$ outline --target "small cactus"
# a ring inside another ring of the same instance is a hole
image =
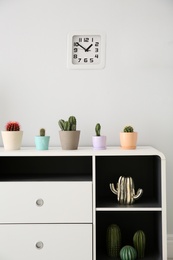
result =
[[[46,129],[42,128],[40,130],[40,136],[45,136],[45,130]]]
[[[107,235],[106,239],[107,245],[107,253],[109,257],[113,257],[118,259],[119,257],[121,246],[121,231],[119,226],[115,224],[112,224],[108,226],[107,231]]]
[[[123,260],[133,260],[137,259],[137,253],[135,248],[129,245],[124,246],[122,249],[121,247],[120,254],[120,259]]]
[[[18,122],[14,121],[9,121],[6,125],[5,129],[6,127],[6,131],[20,131],[20,126]]]
[[[132,126],[125,126],[123,130],[123,132],[134,132],[134,130]]]
[[[101,132],[101,126],[98,122],[95,127],[96,136],[100,136],[101,135],[100,130]]]
[[[133,243],[138,255],[138,257],[139,259],[144,258],[145,249],[146,241],[145,233],[141,230],[140,230],[136,231],[136,232],[133,237]]]
[[[66,121],[62,119],[59,120],[58,123],[59,126],[62,131],[76,131],[76,126],[77,122],[75,117],[74,116],[70,116],[68,120],[69,121]]]

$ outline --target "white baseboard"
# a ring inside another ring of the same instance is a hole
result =
[[[168,258],[173,258],[173,234],[168,234],[167,237],[167,250]]]

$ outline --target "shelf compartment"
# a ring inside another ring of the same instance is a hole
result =
[[[144,231],[146,235],[146,243],[145,260],[154,259],[162,259],[162,235],[160,226],[162,226],[161,222],[162,222],[161,212],[155,212],[147,211],[143,212],[139,211],[131,212],[106,212],[102,212],[100,211],[96,213],[96,260],[103,260],[103,258],[106,260],[110,260],[110,257],[107,256],[106,243],[106,235],[107,227],[111,224],[116,224],[120,227],[122,236],[122,247],[126,245],[133,245],[133,236],[136,231],[140,229]]]
[[[135,191],[142,187],[143,193],[139,199],[134,201],[134,207],[140,206],[149,207],[149,206],[156,207],[161,207],[161,158],[158,156],[146,156],[97,156],[96,159],[96,207],[119,207],[119,204],[117,200],[117,196],[110,191],[109,183],[114,183],[115,187],[120,176],[132,177],[135,185]]]
[[[92,181],[92,156],[19,156],[4,156],[0,158],[0,163],[3,170],[1,172],[0,181],[52,181],[56,180],[63,181]]]

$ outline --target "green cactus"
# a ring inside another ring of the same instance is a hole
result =
[[[123,132],[134,132],[134,130],[132,126],[125,126],[123,130]]]
[[[129,245],[124,246],[122,249],[121,247],[120,254],[120,259],[123,260],[133,260],[137,259],[137,252],[135,248]]]
[[[139,231],[136,231],[133,237],[133,243],[138,255],[138,257],[139,259],[144,258],[145,251],[146,241],[145,233],[141,230],[137,230]]]
[[[106,239],[107,247],[107,252],[108,256],[116,258],[120,258],[119,257],[121,246],[121,231],[119,226],[115,224],[112,224],[108,226],[107,231]]]
[[[59,120],[58,123],[59,126],[62,131],[76,131],[76,127],[77,123],[76,118],[74,116],[70,116],[68,120],[69,121],[66,121],[62,119]]]
[[[45,130],[46,129],[42,128],[40,130],[40,136],[45,136]]]
[[[101,132],[101,126],[98,122],[95,127],[96,136],[100,136],[101,135],[100,130]]]
[[[74,116],[70,116],[68,120],[68,121],[70,125],[70,130],[72,131],[76,131],[76,118]]]

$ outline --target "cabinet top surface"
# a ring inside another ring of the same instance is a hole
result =
[[[0,156],[113,156],[117,156],[146,155],[157,155],[161,157],[161,159],[165,159],[165,157],[163,153],[153,147],[149,146],[138,146],[136,149],[132,150],[124,150],[120,148],[122,147],[116,146],[109,146],[111,147],[107,147],[107,149],[103,150],[95,150],[91,147],[80,147],[79,146],[77,150],[64,150],[63,151],[61,147],[50,147],[49,150],[38,150],[37,151],[35,147],[23,147],[19,150],[13,150],[7,151],[2,147],[0,147]]]

